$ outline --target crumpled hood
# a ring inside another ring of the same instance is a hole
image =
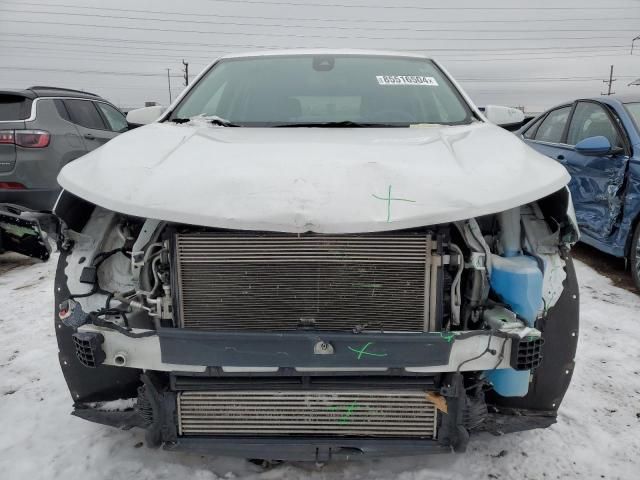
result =
[[[562,188],[570,180],[567,171],[556,162],[535,152],[514,135],[494,125],[483,123],[461,126],[433,126],[422,128],[373,128],[369,129],[313,128],[223,128],[197,122],[182,125],[155,123],[121,135],[100,148],[65,166],[58,177],[59,184],[71,193],[110,210],[137,216],[211,227],[290,232],[352,233],[402,229],[458,220],[501,211],[539,199]]]

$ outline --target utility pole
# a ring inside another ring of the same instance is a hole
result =
[[[189,64],[187,61],[186,63],[184,59],[183,58],[182,63],[184,66],[184,71],[183,69],[184,75],[184,85],[187,86],[189,85]]]
[[[634,45],[635,41],[636,41],[640,40],[640,35],[632,39],[631,48],[630,54],[633,55]]]
[[[601,95],[604,95],[609,96],[616,93],[612,91],[612,84],[617,80],[613,78],[613,73],[614,65],[611,65],[610,69],[610,73],[609,80],[603,80],[603,83],[608,84],[608,89],[607,93],[601,93]]]
[[[167,68],[167,76],[168,84],[169,100],[169,104],[173,103],[172,102],[171,84],[170,79],[170,70],[171,69]]]

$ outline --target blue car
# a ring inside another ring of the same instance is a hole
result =
[[[640,96],[611,96],[588,99],[581,99],[554,107],[524,126],[518,133],[526,143],[541,153],[555,159],[567,168],[572,178],[569,185],[581,234],[581,241],[609,254],[627,259],[636,287],[640,290]]]

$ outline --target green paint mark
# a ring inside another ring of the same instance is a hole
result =
[[[455,337],[455,333],[450,332],[446,333],[440,332],[440,336],[446,340],[448,342],[446,343],[451,343]]]
[[[359,360],[365,355],[379,357],[386,357],[388,353],[380,353],[368,352],[367,349],[374,343],[372,342],[368,342],[362,347],[358,349],[349,346],[348,349],[355,353],[357,353],[357,359]]]
[[[352,414],[358,407],[359,409],[359,404],[355,401],[347,406],[344,412],[340,417],[338,421],[341,425],[349,422]],[[331,411],[337,411],[342,406],[333,406],[328,409]]]
[[[373,197],[377,199],[386,201],[387,205],[387,222],[391,222],[391,201],[400,201],[414,203],[416,202],[413,200],[401,198],[396,198],[392,197],[392,187],[393,186],[389,185],[388,190],[388,197],[381,197],[372,193]]]

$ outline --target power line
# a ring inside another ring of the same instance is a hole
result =
[[[586,49],[592,49],[596,47],[609,48],[628,48],[628,43],[627,44],[579,46],[551,46],[496,48],[479,48],[455,47],[420,49],[414,49],[402,48],[403,51],[414,52],[447,52],[451,51],[472,52],[512,52],[517,53],[523,51],[535,51],[535,52],[561,49],[571,51],[578,51]],[[148,44],[155,45],[176,45],[176,41],[164,41],[127,39],[110,37],[96,37],[71,35],[38,34],[32,34],[19,32],[0,32],[0,36],[14,36],[22,38],[26,37],[47,38],[55,38],[86,41],[103,41],[111,44],[118,43]],[[200,46],[209,48],[214,47],[255,48],[263,50],[266,49],[277,49],[290,48],[290,46],[284,45],[271,45],[262,43],[258,44],[245,43],[241,44],[229,43],[214,43],[187,42],[179,41],[180,45],[193,46]],[[316,45],[306,47],[309,48],[327,48],[326,46]]]
[[[427,20],[411,18],[407,19],[347,19],[331,17],[295,17],[279,15],[275,16],[263,16],[222,14],[181,12],[161,10],[147,10],[75,5],[54,3],[18,2],[6,1],[2,3],[22,6],[26,5],[33,6],[68,8],[79,9],[87,9],[93,12],[98,10],[150,14],[163,14],[173,16],[204,18],[208,17],[217,18],[238,18],[268,20],[287,20],[310,21],[337,22],[380,23],[434,23],[438,24],[447,23],[463,24],[476,23],[515,23],[548,22],[600,21],[638,20],[640,17],[603,17],[599,16],[588,18],[550,18],[534,19],[530,18],[522,19],[449,19]]]
[[[460,28],[456,29],[448,28],[398,28],[349,26],[327,25],[305,25],[286,23],[264,23],[229,21],[219,22],[192,20],[179,20],[171,18],[136,17],[116,15],[108,15],[93,13],[59,12],[36,10],[16,10],[3,8],[2,11],[23,14],[40,14],[113,19],[122,20],[149,21],[193,24],[266,27],[289,28],[304,28],[336,30],[366,30],[389,31],[434,32],[468,32],[469,28]],[[495,33],[513,33],[526,32],[530,33],[543,32],[557,32],[558,28],[542,29],[513,29],[509,30],[503,29],[478,29],[474,28],[472,32]],[[598,29],[590,28],[572,29],[563,27],[562,32],[610,32],[611,28]],[[637,32],[635,28],[624,29],[616,28],[616,32]]]
[[[132,52],[126,53],[92,49],[90,50],[78,50],[78,48],[87,47],[109,47],[104,45],[93,45],[89,44],[80,46],[74,49],[61,48],[56,45],[74,45],[70,43],[55,42],[50,45],[55,45],[48,48],[44,47],[24,46],[34,43],[28,40],[21,42],[17,40],[0,40],[0,45],[10,41],[19,44],[12,47],[20,51],[22,56],[24,50],[39,52],[65,52],[80,54],[85,53],[92,56],[90,58],[98,58],[95,54],[125,58],[130,57],[134,61],[139,62],[139,57],[147,58],[154,62],[164,62],[168,59],[181,59],[185,55],[172,55],[156,53]],[[192,58],[202,59],[208,63],[215,59],[217,54],[223,53],[212,51],[214,55],[204,56],[192,56]],[[15,57],[15,51],[0,52],[10,56]],[[75,60],[67,55],[62,56],[70,61]],[[47,56],[51,55],[47,53]]]
[[[554,56],[532,57],[512,57],[504,58],[506,57],[484,58],[466,58],[462,59],[458,58],[447,58],[446,63],[459,62],[471,62],[480,61],[484,62],[489,61],[521,61],[539,60],[562,59],[570,60],[584,58],[610,57],[615,56],[610,53],[602,54],[594,54],[584,55],[572,54],[568,56]],[[621,53],[616,56],[627,56]]]
[[[34,43],[30,40],[21,41],[13,41],[19,44],[10,48],[19,48],[21,55],[25,57],[29,55],[37,57],[60,58],[70,61],[76,60],[85,62],[85,58],[77,56],[84,54],[89,55],[92,60],[99,59],[103,61],[114,61],[118,62],[127,61],[138,63],[143,62],[157,65],[164,64],[167,59],[182,59],[183,55],[176,55],[130,52],[126,53],[92,49],[88,51],[61,48],[56,45],[75,45],[70,43],[58,42],[49,42],[57,46],[48,48],[38,47],[31,47],[23,45]],[[577,53],[567,52],[557,52],[565,55],[529,56],[537,54],[533,52],[521,52],[518,57],[490,56],[482,56],[481,53],[472,57],[466,56],[461,57],[457,54],[448,54],[437,57],[447,63],[489,61],[522,61],[558,59],[574,59],[618,56],[622,57],[628,55],[621,50],[597,50],[581,51]],[[191,58],[200,59],[208,65],[220,52],[211,51],[212,56],[191,56]],[[8,50],[3,54],[13,58],[13,53]],[[75,54],[75,58],[59,52],[67,52]],[[88,44],[84,44],[83,47],[95,47],[96,45]],[[10,40],[3,40],[0,44],[4,42],[13,42]],[[104,58],[104,55],[117,58]],[[139,60],[142,56],[146,60]],[[30,50],[28,53],[23,50]],[[513,52],[507,55],[514,55]],[[104,47],[104,45],[97,46]]]
[[[114,25],[105,25],[63,22],[49,21],[35,21],[29,20],[11,19],[10,23],[16,23],[44,25],[54,25],[69,26],[87,28],[103,28],[123,30],[144,31],[153,31],[169,33],[182,33],[216,35],[224,35],[264,37],[316,38],[327,39],[327,35],[319,35],[306,33],[302,34],[281,33],[239,32],[230,32],[175,29],[169,29],[149,27]],[[606,39],[610,40],[623,38],[619,36],[609,36],[563,37],[534,36],[526,37],[490,37],[486,38],[472,37],[459,37],[453,38],[431,37],[376,37],[359,35],[345,36],[333,35],[331,39],[349,40],[353,39],[380,40],[385,42],[402,40],[419,41],[444,40],[449,41],[520,41],[543,40],[587,40]]]
[[[463,62],[510,61],[532,61],[556,59],[563,59],[567,60],[604,57],[608,58],[612,57],[612,52],[607,53],[581,55],[568,53],[564,56],[521,57],[459,57],[439,56],[438,58],[447,64]],[[84,53],[91,56],[90,58],[94,60],[98,59],[103,62],[107,61],[120,63],[128,61],[138,63],[142,62],[139,58],[148,56],[140,53],[132,54],[122,54],[107,52],[102,52],[94,51],[103,55],[108,55],[120,58],[105,58],[101,56],[97,56],[90,51],[80,52],[75,50],[61,49],[55,49],[54,53],[38,54],[34,52],[24,52],[20,54],[25,57],[29,56],[42,59],[43,55],[47,58],[60,58],[69,61],[77,60],[64,54],[56,54],[55,51],[68,52],[76,54],[80,54]],[[146,63],[156,65],[165,65],[167,59],[181,59],[181,56],[167,56],[157,55],[158,59],[143,62]],[[205,59],[205,63],[209,63],[215,57],[191,57]],[[0,55],[5,55],[11,58],[15,57],[9,52],[0,52]],[[613,56],[623,57],[629,54],[620,52],[618,55],[613,54]],[[86,62],[86,57],[77,58],[78,61]],[[29,47],[19,47],[23,50]],[[41,50],[39,47],[32,50]],[[201,69],[196,67],[196,71]]]
[[[521,56],[517,57],[488,57],[486,56],[466,57],[461,58],[457,56],[453,57],[447,55],[438,58],[447,63],[489,61],[524,61],[558,59],[576,59],[587,58],[608,57],[615,56],[615,51],[604,51],[609,53],[580,55],[575,53],[565,52],[565,56],[557,56],[525,57]],[[86,51],[63,49],[57,47],[51,49],[54,53],[46,53],[46,58],[61,58],[67,60],[76,60],[64,54],[57,55],[56,52],[69,52],[78,55],[84,53],[91,56],[94,60],[98,58],[102,61],[114,61],[118,62],[127,61],[138,63],[142,61],[138,57],[143,57],[147,58],[153,54],[133,53],[128,54],[100,51],[96,50]],[[180,59],[181,56],[158,55],[153,55],[157,60],[144,61],[146,63],[158,65],[165,63],[166,59]],[[20,45],[20,50],[34,50],[38,52],[43,52],[42,48],[27,47]],[[191,58],[199,58],[205,60],[205,63],[209,63],[215,57],[199,57],[195,56]],[[45,54],[40,55],[30,52],[22,52],[22,56],[32,55],[31,56],[41,57]],[[101,56],[95,56],[96,53],[120,58],[105,58]],[[627,54],[620,53],[616,55],[621,57]],[[6,56],[14,57],[7,51]],[[86,61],[82,58],[76,58],[80,61]],[[533,53],[527,53],[528,56]]]
[[[13,39],[0,39],[0,43],[16,43],[16,48],[21,51],[26,50],[81,53],[87,53],[93,55],[97,53],[113,56],[128,57],[138,56],[148,58],[155,57],[161,59],[173,58],[178,59],[184,58],[186,52],[201,54],[207,53],[210,55],[190,55],[191,58],[202,59],[208,62],[212,61],[217,53],[221,55],[222,51],[206,51],[178,49],[164,49],[155,47],[127,46],[127,51],[123,52],[121,48],[116,52],[95,49],[95,47],[102,48],[119,48],[108,44],[83,42],[80,46],[77,42],[57,42],[49,40]],[[566,51],[561,47],[556,47],[557,51],[549,52],[555,54],[573,55],[571,57],[561,56],[541,57],[537,58],[581,58],[575,53],[597,53],[604,52],[612,54],[625,51],[624,47],[616,50],[594,46],[587,49],[583,49],[576,52],[570,49]],[[525,60],[532,58],[522,55],[541,55],[536,51],[527,51],[523,52],[511,51],[509,52],[489,52],[484,58],[494,60],[501,60],[503,56],[520,55],[516,59]],[[467,59],[475,59],[479,56],[462,53],[449,53],[441,57],[451,59],[462,56]],[[59,48],[58,45],[77,47],[73,49]],[[47,47],[36,47],[24,45],[40,45],[41,43]],[[92,49],[88,51],[78,50],[85,47]],[[222,47],[212,43],[211,47]],[[142,52],[132,52],[128,50],[139,50]],[[149,52],[168,52],[170,53],[149,53]]]
[[[455,77],[468,81],[488,81],[505,82],[528,81],[532,80],[541,81],[549,81],[572,80],[581,80],[600,81],[602,77],[592,76],[571,76],[555,77],[551,76],[539,77],[506,77],[501,76],[499,77],[470,77],[459,76]],[[619,78],[635,78],[631,74],[626,76],[622,76]]]
[[[581,6],[577,7],[437,7],[410,5],[380,5],[362,4],[358,5],[334,3],[317,3],[307,2],[303,3],[288,1],[276,1],[270,2],[262,0],[213,0],[217,2],[225,3],[254,4],[280,6],[326,7],[355,8],[368,8],[406,10],[448,11],[451,10],[496,10],[527,11],[531,10],[540,11],[556,11],[561,10],[566,11],[581,10],[628,10],[628,6],[613,7],[609,6],[601,7],[585,7]]]
[[[20,46],[21,54],[24,57],[29,56],[37,58],[60,58],[69,61],[77,60],[82,62],[86,62],[87,57],[71,58],[65,54],[57,54],[57,52],[69,52],[74,53],[76,57],[83,53],[89,55],[92,60],[98,59],[102,62],[108,61],[113,62],[132,62],[137,64],[141,62],[156,65],[165,65],[167,59],[181,59],[181,56],[174,56],[154,55],[159,58],[147,61],[138,59],[141,57],[147,58],[149,56],[141,53],[127,54],[97,51],[96,50],[83,52],[75,50],[63,49],[56,48],[51,50],[55,53],[49,53],[21,52],[26,49],[42,51],[42,48],[35,48]],[[520,57],[464,57],[466,58],[443,56],[438,58],[448,64],[463,62],[510,61],[532,61],[556,59],[576,59],[605,57],[610,58],[616,55],[611,52],[607,53],[582,55],[576,54],[572,54],[568,53],[564,56]],[[191,58],[200,58],[205,59],[206,64],[210,63],[213,57],[197,57],[195,56]],[[3,54],[11,58],[15,57],[9,52],[0,52],[0,56]],[[101,55],[107,55],[120,58],[105,58]],[[622,57],[628,54],[620,52],[617,56]],[[196,68],[196,72],[205,67],[204,63],[201,68]],[[95,53],[101,54],[97,57]]]
[[[577,76],[573,77],[537,77],[523,78],[487,77],[483,78],[479,77],[470,77],[458,76],[457,79],[461,81],[470,82],[500,83],[509,82],[519,82],[530,83],[556,81],[582,81],[589,82],[600,79],[596,77]],[[156,73],[150,72],[104,71],[90,70],[66,69],[31,67],[9,66],[1,65],[0,70],[23,71],[38,71],[57,72],[87,74],[104,74],[122,76],[131,76],[150,77],[164,75],[161,71]],[[168,78],[183,78],[183,75],[170,75],[170,68],[166,68]],[[620,78],[635,78],[632,76],[626,76]]]
[[[38,71],[70,73],[87,74],[114,75],[131,76],[150,77],[164,75],[164,73],[158,72],[159,73],[148,72],[144,73],[140,72],[103,71],[95,70],[60,69],[43,67],[32,67],[10,66],[4,64],[0,65],[0,70],[19,71]],[[181,78],[181,75],[173,75],[173,77]]]

